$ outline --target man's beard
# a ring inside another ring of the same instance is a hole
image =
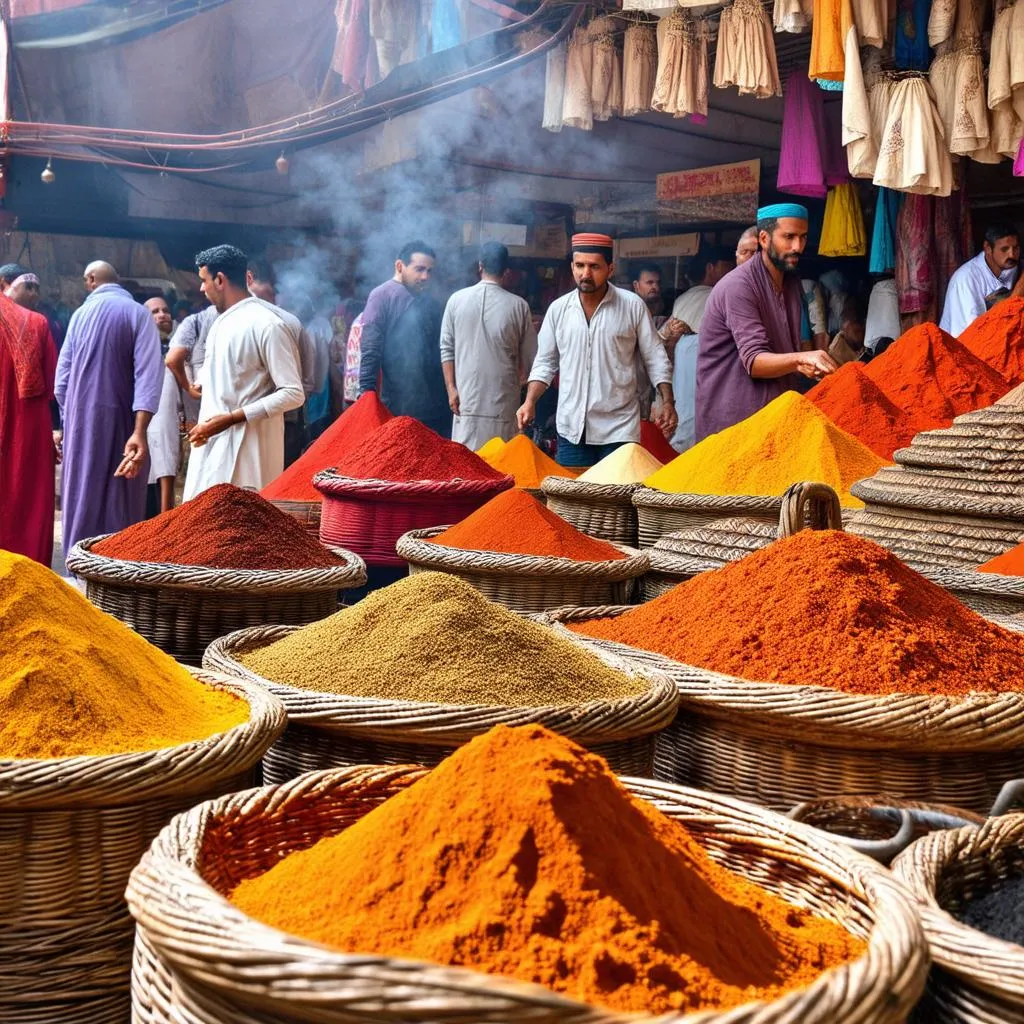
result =
[[[770,261],[780,272],[785,273],[794,272],[798,269],[799,256],[797,255],[794,263],[789,264],[784,257],[779,256],[778,252],[770,242],[766,253]]]
[[[598,290],[598,287],[594,281],[582,281],[577,283],[578,291],[585,292],[593,292]]]

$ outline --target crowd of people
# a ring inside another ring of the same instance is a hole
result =
[[[307,301],[291,312],[278,306],[272,283],[233,245],[218,245],[195,256],[205,309],[172,308],[163,296],[137,303],[110,264],[98,260],[84,269],[85,301],[72,315],[58,353],[53,323],[39,312],[39,278],[14,264],[0,270],[0,546],[50,564],[53,555],[56,463],[60,462],[64,551],[82,539],[110,533],[173,506],[181,475],[184,501],[219,483],[262,489],[284,470],[348,402],[375,390],[393,414],[413,416],[441,434],[476,449],[495,435],[507,441],[536,422],[552,391],[556,460],[568,467],[591,466],[623,443],[640,441],[643,418],[656,424],[677,452],[748,417],[790,388],[806,389],[852,359],[869,359],[899,335],[899,311],[868,309],[866,323],[836,284],[802,278],[799,272],[808,234],[808,211],[796,203],[764,206],[733,249],[701,248],[690,269],[692,285],[668,305],[656,263],[637,267],[630,288],[615,285],[614,241],[605,234],[581,233],[572,236],[571,269],[575,288],[551,303],[538,330],[527,302],[504,287],[509,250],[494,242],[480,250],[477,282],[440,303],[429,288],[438,257],[428,242],[413,240],[397,251],[393,276],[375,288],[339,343],[331,323]],[[955,335],[997,301],[1024,292],[1017,230],[994,224],[987,232],[982,252],[956,271],[949,284],[941,325]],[[876,326],[895,323],[886,336]]]

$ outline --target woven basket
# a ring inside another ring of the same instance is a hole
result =
[[[678,686],[682,700],[675,723],[658,736],[654,777],[733,795],[782,811],[808,800],[841,795],[870,796],[883,792],[896,798],[952,805],[987,814],[1004,781],[1024,775],[1024,693],[978,694],[959,700],[906,694],[875,697],[844,693],[815,685],[796,686],[742,680],[681,663],[650,652],[569,632],[560,624],[619,615],[633,609],[621,607],[558,609],[543,618],[591,649],[617,654],[635,665],[665,671]]]
[[[703,495],[684,493],[668,493],[642,486],[635,491],[632,497],[638,516],[638,541],[641,548],[651,547],[664,535],[686,529],[698,528],[718,519],[739,517],[770,524],[777,524],[781,508],[781,497]]]
[[[272,504],[282,511],[294,518],[313,536],[319,538],[321,514],[321,503],[312,501],[295,501],[280,499],[270,499]]]
[[[542,490],[546,496],[548,507],[582,532],[594,537],[634,548],[638,546],[638,523],[637,510],[632,501],[632,495],[642,485],[638,484],[612,485],[591,483],[577,479],[557,476],[549,476],[542,481]]]
[[[565,558],[523,555],[459,549],[431,543],[431,539],[448,528],[441,527],[412,531],[399,539],[395,550],[409,563],[410,574],[428,571],[440,571],[454,575],[471,584],[489,599],[520,613],[535,613],[569,604],[628,603],[637,581],[649,568],[649,558],[646,552],[622,548],[627,557],[597,562],[583,562]]]
[[[540,987],[471,971],[374,955],[346,955],[284,934],[246,917],[220,894],[277,863],[283,850],[302,849],[325,835],[336,834],[422,775],[410,767],[363,768],[309,774],[290,783],[220,799],[179,816],[162,832],[131,877],[127,898],[140,928],[173,977],[179,1001],[190,1003],[189,1024],[333,1022],[365,1021],[500,1024],[638,1024],[655,1019],[592,1008]],[[697,1024],[888,1024],[902,1021],[921,992],[927,967],[925,944],[911,901],[882,868],[824,839],[814,830],[733,800],[644,780],[624,779],[627,788],[684,824],[715,860],[794,903],[840,923],[869,943],[865,954],[851,963],[825,972],[807,988],[795,990],[770,1003],[750,1003],[724,1012],[707,1011],[676,1018]]]
[[[360,764],[436,764],[462,744],[498,724],[519,725],[536,721],[603,755],[617,772],[648,776],[652,772],[655,735],[673,720],[678,699],[672,684],[663,673],[637,669],[616,656],[600,652],[601,660],[627,674],[645,676],[650,687],[639,695],[610,700],[594,700],[571,705],[539,707],[462,706],[353,697],[300,689],[262,678],[236,660],[241,655],[274,642],[294,632],[294,627],[267,627],[244,630],[218,640],[206,651],[205,666],[265,687],[281,699],[290,717],[287,732],[265,755],[264,776],[268,782],[282,782],[303,771]]]
[[[843,530],[842,512],[837,493],[825,484],[799,483],[791,486],[782,497],[777,527],[761,521],[742,518],[715,520],[701,526],[668,534],[658,540],[650,550],[651,568],[641,583],[641,601],[652,600],[702,572],[718,568],[764,547],[778,539],[791,536],[804,528]]]
[[[893,864],[894,875],[919,899],[921,915],[935,966],[917,1019],[942,1024],[1002,1024],[1024,1020],[1024,947],[991,937],[955,919],[970,900],[991,891],[1001,883],[1024,872],[1024,815],[1015,814],[990,819],[980,826],[932,833],[911,845]]]
[[[396,554],[396,543],[401,536],[413,530],[460,522],[499,493],[514,486],[511,475],[495,480],[418,481],[406,483],[356,479],[325,471],[314,475],[313,484],[323,495],[320,535],[323,544],[338,545],[359,554],[368,565],[402,567],[406,562]]]
[[[922,572],[931,580],[951,592],[963,603],[982,614],[989,615],[1015,615],[1024,612],[1024,577],[1007,576],[954,566],[939,568],[929,567]]]
[[[84,1021],[123,1024],[127,1018],[133,925],[122,896],[130,872],[155,835],[173,815],[201,800],[251,784],[254,767],[285,726],[284,711],[279,701],[259,686],[196,671],[197,677],[243,696],[250,704],[250,720],[226,732],[191,744],[135,754],[41,760],[0,760],[0,1020],[6,1024],[80,1024]]]
[[[338,567],[295,570],[241,570],[127,561],[94,554],[90,548],[105,538],[99,537],[79,541],[67,557],[68,570],[86,581],[86,596],[97,606],[120,620],[176,659],[187,664],[200,664],[206,647],[219,636],[249,626],[273,622],[302,625],[321,619],[337,611],[339,591],[366,583],[366,568],[360,557],[345,549],[331,549],[343,561]]]

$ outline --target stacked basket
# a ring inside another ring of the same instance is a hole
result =
[[[323,496],[320,529],[320,538],[324,544],[340,546],[358,553],[370,567],[402,567],[406,563],[396,552],[396,544],[401,536],[411,531],[435,526],[440,523],[458,523],[499,493],[513,486],[513,478],[507,475],[501,479],[397,482],[346,477],[329,470],[317,474],[312,481]]]
[[[642,675],[649,684],[641,694],[610,700],[593,700],[576,704],[542,707],[462,706],[356,697],[300,689],[258,676],[236,659],[245,653],[270,644],[294,632],[293,626],[247,629],[218,640],[206,651],[205,666],[265,688],[281,699],[289,715],[288,729],[264,758],[264,778],[269,782],[283,782],[305,771],[342,766],[369,764],[436,764],[458,747],[498,724],[513,725],[537,723],[561,733],[605,757],[618,773],[647,776],[652,772],[656,735],[673,720],[678,700],[674,687],[664,674],[635,668],[616,656],[600,653],[602,661],[632,676]]]
[[[596,538],[635,548],[638,544],[638,528],[637,511],[632,501],[633,494],[641,484],[600,484],[558,476],[548,476],[542,481],[541,488],[548,507],[580,531]]]
[[[917,569],[936,569],[957,565],[973,568],[1018,544],[1024,536],[1024,407],[999,402],[994,406],[958,417],[949,428],[917,434],[910,446],[895,453],[896,466],[882,468],[874,477],[856,483],[851,490],[867,507],[851,516],[850,530],[884,545]]]
[[[636,1024],[653,1018],[604,1011],[536,986],[471,971],[372,955],[348,955],[281,933],[247,917],[224,898],[242,880],[265,871],[289,851],[343,830],[421,775],[413,769],[369,767],[311,774],[286,784],[218,800],[181,815],[163,831],[132,876],[128,896],[144,946],[137,959],[133,985],[137,1005],[153,1005],[152,991],[170,993],[174,1016],[150,1016],[152,1021],[194,1024],[277,1024],[405,1021],[576,1024]],[[626,787],[685,825],[714,859],[790,901],[841,924],[868,943],[862,956],[769,1003],[753,1002],[724,1012],[706,1011],[692,1016],[704,1024],[897,1024],[905,1020],[923,985],[927,962],[921,929],[909,899],[880,867],[823,839],[818,832],[747,805],[705,793],[628,778]]]
[[[68,571],[86,580],[86,595],[98,607],[122,621],[158,647],[185,664],[200,665],[205,648],[218,637],[232,631],[269,622],[303,625],[324,618],[337,610],[339,591],[362,586],[366,581],[366,566],[356,554],[339,548],[331,549],[343,562],[336,567],[284,570],[213,569],[208,567],[126,561],[95,554],[91,549],[105,537],[80,540],[67,556]]]
[[[133,925],[122,895],[131,871],[156,834],[172,816],[202,800],[249,785],[254,767],[284,727],[284,711],[279,701],[259,686],[197,671],[206,683],[233,691],[249,703],[249,720],[224,733],[181,746],[132,754],[0,762],[0,1021],[22,1024],[123,1024],[127,1020]]]

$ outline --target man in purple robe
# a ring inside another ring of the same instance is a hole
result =
[[[759,209],[757,225],[760,253],[723,277],[714,287],[708,299],[699,334],[695,402],[695,433],[697,442],[751,416],[787,390],[796,387],[796,373],[818,381],[838,367],[825,351],[800,351],[802,288],[795,272],[808,237],[808,212],[799,204],[781,203]]]
[[[145,517],[149,457],[146,437],[148,424],[159,403],[163,371],[159,335],[151,314],[120,285],[114,267],[100,261],[87,266],[84,276],[88,297],[72,317],[57,366],[55,393],[64,423],[62,492],[63,542],[66,553],[81,539],[121,530]]]

